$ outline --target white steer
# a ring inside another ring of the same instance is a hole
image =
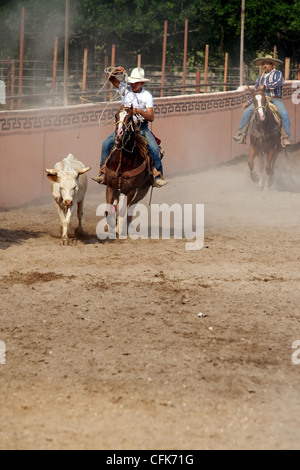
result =
[[[83,163],[79,161],[70,153],[65,159],[55,164],[54,169],[44,169],[51,182],[51,189],[59,216],[60,216],[62,232],[62,240],[63,244],[68,244],[68,227],[77,203],[78,227],[76,231],[77,234],[83,234],[82,224],[83,206],[85,195],[87,188],[87,176],[84,174],[92,168],[90,167],[85,167]]]

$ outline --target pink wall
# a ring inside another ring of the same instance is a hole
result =
[[[24,204],[44,194],[49,194],[49,184],[44,172],[44,168],[50,168],[69,153],[73,154],[86,165],[93,166],[89,176],[95,176],[98,172],[102,141],[114,130],[113,121],[104,125],[98,125],[102,110],[106,107],[102,119],[102,124],[112,118],[120,103],[115,102],[108,105],[102,103],[95,105],[81,105],[64,108],[54,108],[39,110],[11,111],[0,112],[0,207],[11,207]],[[233,92],[190,95],[155,99],[155,120],[152,125],[153,132],[161,139],[165,154],[163,162],[166,176],[184,171],[191,171],[225,162],[247,152],[248,147],[236,144],[231,137],[236,133],[242,113],[241,106],[248,95],[247,91],[241,92]],[[291,98],[294,91],[289,81],[284,87],[284,101],[290,116],[293,142],[300,142],[300,129],[296,126],[300,121],[300,106],[294,105]]]

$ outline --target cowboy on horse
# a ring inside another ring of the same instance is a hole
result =
[[[263,72],[257,79],[253,90],[260,91],[265,90],[268,101],[272,103],[276,108],[280,117],[282,122],[281,133],[281,145],[284,147],[291,144],[290,123],[288,113],[282,101],[282,86],[284,82],[284,78],[280,70],[276,70],[275,66],[282,64],[282,61],[274,58],[270,55],[266,55],[265,57],[254,59],[252,63],[255,65],[262,66]],[[244,111],[237,134],[232,138],[238,143],[245,144],[250,120],[254,112],[253,98],[251,97],[247,102],[243,104]]]
[[[155,137],[148,127],[148,122],[154,121],[154,112],[153,97],[148,91],[143,88],[144,83],[150,80],[145,78],[143,69],[139,67],[133,69],[131,74],[128,78],[129,85],[118,80],[116,74],[126,74],[125,68],[119,66],[110,73],[109,80],[116,88],[122,99],[122,103],[124,107],[132,107],[135,124],[138,128],[140,134],[147,140],[147,149],[150,153],[153,161],[154,187],[162,187],[168,183],[163,176],[163,169],[161,160],[159,147]],[[92,179],[101,184],[105,184],[105,179],[104,170],[105,164],[113,149],[115,142],[115,131],[103,142],[102,148],[99,177]]]

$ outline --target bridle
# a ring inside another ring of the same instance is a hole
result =
[[[268,103],[266,100],[266,104],[265,106],[261,104],[258,104],[258,106],[255,106],[255,113],[257,114],[260,108],[261,109],[264,111],[264,115],[265,115],[267,110],[269,106],[268,107]],[[259,95],[262,96],[262,94]]]
[[[118,120],[116,122],[116,133],[119,124],[123,124],[124,128],[123,130],[122,143],[121,147],[116,147],[120,150],[121,150],[125,149],[126,145],[130,139],[130,134],[134,132],[135,130],[133,120],[133,114],[130,118],[129,122],[125,125],[124,121]],[[133,153],[135,147],[135,143],[132,148],[132,150],[126,149],[129,153]],[[116,138],[115,141],[115,146],[117,146],[119,142]],[[127,134],[129,136],[126,138]]]
[[[107,175],[114,179],[118,179],[119,188],[119,192],[121,188],[122,179],[127,179],[135,177],[139,175],[148,168],[149,175],[151,173],[150,162],[150,158],[144,158],[144,161],[136,168],[123,172],[122,168],[123,164],[123,149],[128,153],[133,153],[135,148],[139,149],[134,138],[133,141],[133,146],[131,150],[125,147],[129,141],[132,134],[137,130],[134,125],[133,114],[128,114],[129,118],[127,124],[124,123],[126,115],[123,120],[119,119],[120,115],[120,110],[115,116],[116,123],[116,127],[115,134],[117,131],[119,123],[120,124],[124,125],[123,130],[122,139],[118,140],[115,137],[115,143],[107,160],[109,159],[111,154],[116,150],[118,157],[118,165],[116,170],[111,170],[105,165],[105,170]],[[121,141],[121,147],[119,145]],[[127,107],[127,109],[131,109]]]

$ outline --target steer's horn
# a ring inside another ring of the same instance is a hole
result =
[[[48,174],[50,175],[57,176],[57,171],[53,169],[45,169],[44,171]]]
[[[85,173],[90,170],[91,170],[91,167],[85,167],[85,168],[78,170],[78,175],[84,174]]]

